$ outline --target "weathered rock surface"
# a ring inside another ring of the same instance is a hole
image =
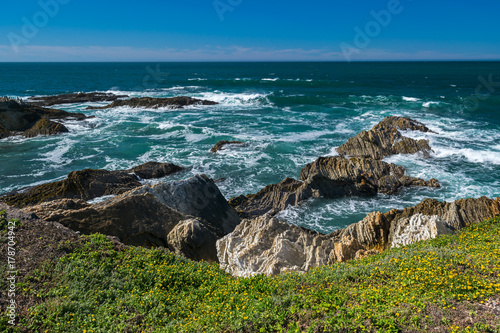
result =
[[[113,171],[88,169],[71,172],[66,179],[51,183],[44,184],[2,196],[0,199],[10,205],[22,208],[28,206],[37,204],[43,202],[64,198],[73,198],[77,199],[88,200],[107,195],[117,195],[137,187],[142,186],[137,175],[133,173],[138,173],[139,177],[146,179],[149,178],[162,177],[176,172],[182,170],[181,167],[168,163],[158,163],[150,162],[129,170],[121,171]]]
[[[419,152],[427,157],[432,150],[428,141],[423,139],[417,140],[406,137],[401,134],[399,130],[409,130],[425,132],[431,132],[424,124],[409,118],[392,116],[385,119],[368,131],[364,131],[351,138],[345,143],[336,149],[340,156],[361,157],[370,157],[374,159],[381,159],[387,156],[398,154],[414,154]]]
[[[120,98],[125,98],[129,96],[125,95],[118,95],[107,93],[92,92],[90,93],[78,93],[64,94],[52,96],[35,96],[30,98],[29,101],[31,104],[39,106],[49,106],[61,104],[83,103],[92,102],[111,102],[116,100]]]
[[[228,202],[244,217],[261,215],[273,209],[278,211],[284,209],[289,205],[295,206],[306,199],[320,197],[337,197],[357,195],[362,196],[372,196],[378,193],[393,194],[403,187],[417,186],[436,187],[440,186],[438,181],[434,179],[427,181],[417,178],[405,176],[405,168],[394,164],[366,158],[354,158],[348,159],[337,156],[335,157],[321,157],[303,168],[300,175],[300,181],[288,178],[277,184],[269,185],[257,193],[233,198]]]
[[[212,230],[209,224],[199,219],[189,219],[180,222],[171,230],[167,237],[167,242],[170,249],[175,253],[197,261],[204,260],[210,262],[216,261],[217,256],[216,243],[219,238],[216,231]]]
[[[30,207],[26,211],[32,212],[45,220],[57,222],[71,229],[87,234],[99,232],[104,234],[119,237],[122,242],[128,245],[143,246],[147,247],[158,246],[168,247],[166,240],[167,235],[178,222],[187,219],[188,217],[161,203],[150,192],[139,195],[123,194],[106,201],[92,205],[78,199],[65,199],[57,200]]]
[[[229,206],[213,181],[203,175],[199,175],[183,181],[173,181],[152,186],[147,185],[131,190],[100,203],[91,204],[79,199],[61,199],[43,203],[24,209],[34,213],[48,221],[56,221],[72,229],[87,234],[98,232],[118,237],[124,244],[143,246],[162,246],[194,260],[217,261],[215,244],[217,239],[233,231],[240,220],[233,208]]]
[[[454,229],[453,229],[437,215],[428,216],[428,215],[417,214],[407,218],[401,218],[394,225],[392,234],[392,242],[390,243],[390,247],[398,247],[408,245],[420,241],[434,238],[442,234],[450,234],[454,233]]]
[[[387,213],[374,212],[369,214],[361,221],[327,235],[320,234],[306,229],[284,223],[268,215],[242,221],[233,232],[220,239],[216,244],[221,268],[236,276],[246,276],[262,273],[272,275],[287,271],[305,272],[312,267],[353,259],[379,252],[394,246],[399,246],[453,232],[458,229],[500,214],[500,197],[493,199],[482,197],[477,199],[462,199],[450,203],[427,199],[415,206],[399,210],[392,210]]]
[[[40,119],[34,126],[27,130],[22,133],[26,137],[35,137],[39,135],[57,135],[55,134],[70,132],[64,125],[52,121],[47,119]]]
[[[186,180],[166,182],[150,186],[144,186],[131,191],[130,194],[152,193],[159,201],[167,206],[171,207],[184,214],[198,217],[209,223],[212,228],[221,236],[233,231],[236,226],[239,222],[239,218],[236,212],[228,203],[218,188],[212,180],[204,175],[197,175]]]
[[[129,106],[133,108],[141,107],[152,108],[169,107],[174,109],[181,108],[191,105],[214,105],[219,103],[211,101],[204,100],[183,96],[168,98],[155,98],[147,97],[137,98],[133,98],[125,100],[116,100],[112,103],[108,105],[100,107],[89,107],[86,109],[104,109],[117,107],[124,106]]]
[[[224,140],[217,142],[215,145],[210,151],[216,153],[216,152],[224,149],[224,146],[229,145],[243,145],[244,143],[240,141],[231,141]]]

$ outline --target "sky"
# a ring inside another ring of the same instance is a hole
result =
[[[447,0],[311,0],[307,1],[285,0],[144,0],[138,1],[54,0],[3,1],[0,16],[0,62],[25,61],[288,61],[372,61],[395,60],[500,60],[500,27],[498,19],[500,0],[455,1]]]

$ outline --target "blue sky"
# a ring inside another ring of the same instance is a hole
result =
[[[4,2],[0,14],[0,61],[270,61],[315,60],[328,61],[385,60],[500,60],[500,26],[498,22],[500,4],[498,0],[455,1],[405,0],[360,0],[352,1],[318,0],[300,1],[286,0],[183,0],[173,1],[161,0],[123,1],[69,0],[25,0]]]

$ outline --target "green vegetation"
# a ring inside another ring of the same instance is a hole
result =
[[[30,308],[22,318],[16,330],[60,332],[236,332],[324,332],[354,332],[358,331],[385,332],[418,331],[427,332],[437,328],[441,331],[454,332],[500,332],[500,312],[495,312],[493,300],[500,304],[500,217],[476,224],[456,234],[418,243],[404,248],[394,249],[364,259],[317,268],[306,274],[292,273],[274,277],[258,276],[250,278],[234,278],[220,270],[217,264],[198,263],[174,256],[164,249],[147,249],[135,247],[117,251],[104,235],[92,235],[84,245],[54,263],[47,263],[18,285],[20,290],[37,298],[39,304]],[[4,315],[0,323],[0,329],[5,329],[7,325]]]

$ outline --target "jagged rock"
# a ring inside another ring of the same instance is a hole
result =
[[[44,132],[41,134],[51,134],[54,132],[60,133],[65,127],[61,125],[59,127],[52,122],[39,122],[43,119],[49,120],[58,119],[71,119],[82,120],[87,117],[81,113],[71,113],[61,110],[44,108],[33,105],[19,100],[15,100],[7,98],[0,98],[0,137],[5,137],[25,133],[29,136],[33,136],[38,131]],[[31,131],[28,131],[35,126],[38,126]]]
[[[217,256],[216,243],[219,238],[215,232],[211,230],[210,225],[199,219],[189,219],[178,223],[170,232],[167,237],[167,242],[170,249],[175,253],[186,257],[193,260],[199,261],[204,260],[210,262],[216,261]]]
[[[52,121],[47,119],[40,119],[34,126],[27,130],[22,133],[26,137],[35,137],[39,135],[52,135],[69,132],[67,128],[63,125]]]
[[[450,234],[454,233],[453,229],[446,224],[439,216],[435,215],[429,216],[420,214],[416,214],[408,218],[402,218],[392,225],[392,240],[389,247],[400,247],[420,241],[434,238],[442,234]]]
[[[112,103],[108,105],[100,107],[89,107],[86,109],[104,109],[117,107],[124,106],[129,106],[133,108],[141,107],[152,108],[169,107],[174,109],[181,108],[191,105],[214,105],[219,103],[210,101],[193,98],[184,96],[168,98],[155,98],[147,97],[137,98],[133,98],[125,100],[116,100]]]
[[[80,199],[66,199],[56,200],[29,207],[24,209],[50,221],[55,221],[86,234],[98,232],[108,235],[119,237],[123,243],[130,245],[167,247],[177,253],[195,260],[217,261],[215,243],[217,239],[232,231],[239,222],[236,212],[229,206],[213,181],[201,174],[184,181],[173,181],[152,186],[147,185],[131,190],[100,203],[90,204]]]
[[[381,159],[384,157],[396,154],[414,154],[421,151],[427,157],[432,150],[427,139],[415,140],[404,136],[397,130],[416,130],[426,132],[431,131],[423,124],[409,118],[392,116],[385,119],[368,131],[364,131],[351,138],[345,143],[336,149],[340,156],[361,157],[370,157],[374,159]]]
[[[176,181],[161,183],[151,186],[144,186],[136,189],[130,192],[131,194],[152,193],[159,201],[168,206],[173,208],[182,213],[189,215],[198,217],[208,222],[213,229],[221,236],[233,231],[236,226],[239,222],[239,218],[236,212],[228,203],[212,179],[209,178],[204,175],[197,175],[186,180]]]
[[[217,241],[217,250],[221,268],[236,276],[248,276],[262,273],[272,275],[287,271],[305,272],[312,267],[358,258],[380,252],[393,246],[397,246],[435,237],[440,234],[446,234],[476,222],[500,215],[500,197],[493,199],[482,197],[477,199],[463,199],[450,203],[427,199],[415,206],[399,210],[392,210],[386,213],[374,212],[369,214],[361,221],[327,235],[320,234],[306,229],[281,222],[269,215],[243,220],[234,231]]]
[[[41,106],[50,106],[60,104],[82,103],[93,102],[111,102],[116,100],[120,98],[125,98],[129,96],[125,95],[118,95],[107,93],[92,92],[90,93],[78,93],[64,94],[52,96],[43,96],[41,97],[37,96],[29,98],[29,102],[34,105]]]
[[[182,170],[182,168],[169,163],[152,163],[150,162],[132,169],[123,171],[113,171],[88,169],[71,172],[66,179],[60,181],[44,184],[5,195],[0,199],[6,203],[20,208],[52,200],[64,198],[73,198],[77,199],[88,200],[107,195],[117,195],[125,192],[142,185],[137,177],[133,172],[137,173],[145,178],[161,177]]]
[[[243,220],[232,233],[222,238],[217,241],[217,252],[221,268],[232,275],[241,277],[261,274],[274,275],[288,271],[304,272],[310,268],[331,263],[330,255],[334,248],[334,242],[328,237],[303,228],[287,224],[267,215],[255,218]]]
[[[295,206],[306,199],[320,197],[327,197],[331,198],[356,195],[363,196],[372,196],[378,193],[393,194],[403,187],[415,186],[440,187],[439,182],[434,179],[427,181],[417,178],[405,176],[405,171],[403,167],[377,160],[365,158],[355,158],[347,159],[338,156],[334,157],[321,157],[303,168],[300,175],[300,181],[288,178],[277,184],[269,185],[255,194],[233,198],[228,202],[244,217],[261,215],[273,209],[282,210],[289,205]]]
[[[231,141],[224,140],[217,142],[215,145],[210,151],[215,153],[218,151],[223,150],[224,146],[229,145],[240,145],[244,144],[243,142],[239,141]]]

